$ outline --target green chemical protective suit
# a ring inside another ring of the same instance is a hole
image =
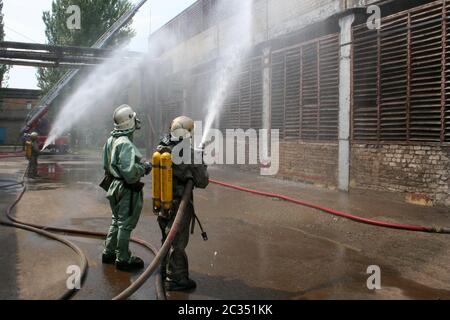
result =
[[[107,256],[116,256],[116,263],[132,263],[135,257],[131,256],[129,249],[129,244],[131,233],[135,228],[139,220],[143,205],[143,198],[142,185],[139,180],[144,176],[146,170],[145,165],[141,163],[142,156],[139,151],[133,143],[133,134],[135,129],[124,131],[113,131],[104,148],[103,153],[103,165],[106,173],[110,174],[114,179],[108,191],[107,195],[112,211],[112,221],[107,238],[105,242],[105,248],[103,254]]]

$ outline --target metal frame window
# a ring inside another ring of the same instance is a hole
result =
[[[369,30],[366,25],[353,27],[353,73],[352,134],[353,140],[374,142],[429,143],[450,143],[450,110],[448,103],[450,96],[450,79],[448,66],[449,30],[450,5],[441,0],[384,18],[380,30]]]

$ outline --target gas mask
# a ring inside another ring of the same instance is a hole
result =
[[[141,123],[140,118],[139,120],[136,116],[135,121],[135,128],[136,130],[140,130],[142,126],[141,127]]]

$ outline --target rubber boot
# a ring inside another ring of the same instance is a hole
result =
[[[193,290],[197,287],[196,282],[188,278],[183,278],[183,279],[176,281],[168,279],[166,280],[165,285],[165,289],[168,291],[189,291]]]
[[[140,270],[144,267],[144,263],[142,259],[137,257],[131,256],[129,249],[129,244],[131,233],[132,232],[127,230],[119,229],[118,238],[116,266],[117,270],[129,272]]]
[[[111,265],[115,264],[116,259],[116,255],[114,254],[107,254],[103,253],[102,256],[102,263],[105,264],[111,264]]]
[[[136,271],[144,268],[144,263],[142,259],[141,258],[132,256],[127,262],[120,262],[116,261],[116,269],[121,271],[130,272]]]

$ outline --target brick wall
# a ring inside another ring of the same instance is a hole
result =
[[[353,144],[351,154],[351,187],[384,191],[400,192],[404,194],[406,200],[413,203],[429,205],[443,205],[450,206],[450,149],[437,146],[388,145],[375,145]]]
[[[3,102],[2,109],[7,110],[28,111],[27,106],[28,103],[31,103],[31,106],[35,106],[39,100],[35,99],[17,98],[3,98],[2,100]]]
[[[338,153],[338,145],[333,143],[313,143],[297,141],[280,141],[279,151],[280,155],[279,164],[279,171],[276,178],[313,184],[319,187],[323,187],[335,189],[337,185]],[[247,165],[235,165],[234,168],[245,171],[249,171],[259,175],[260,173],[261,165]],[[246,150],[246,161],[248,161],[248,152],[249,148],[247,143]],[[260,161],[258,156],[258,163]]]
[[[20,137],[21,136],[20,132],[22,127],[24,126],[26,117],[32,110],[27,108],[27,104],[30,103],[32,107],[36,106],[38,102],[38,98],[26,98],[4,97],[2,99],[2,103],[0,107],[0,128],[6,130],[5,142],[4,140],[2,144],[9,145],[20,145],[21,142]],[[5,91],[7,95],[9,91]],[[16,90],[12,89],[11,91]]]
[[[351,188],[392,192],[396,192],[403,196],[407,202],[422,205],[450,206],[450,147],[401,145],[386,145],[352,144],[350,171],[351,179]],[[329,143],[311,143],[296,141],[281,141],[280,146],[280,167],[277,178],[306,182],[322,187],[335,188],[337,183],[338,149],[337,144]],[[254,172],[258,174],[260,166],[247,166],[237,166],[243,170]]]
[[[335,188],[337,181],[338,144],[329,143],[312,143],[296,141],[284,141],[280,143],[280,168],[278,177],[292,180],[312,183],[319,186],[330,187]]]
[[[0,118],[0,128],[4,129],[6,134],[5,139],[3,142],[4,145],[20,145],[21,142],[20,137],[20,129],[23,127],[25,119],[19,120],[2,120],[2,118]]]

